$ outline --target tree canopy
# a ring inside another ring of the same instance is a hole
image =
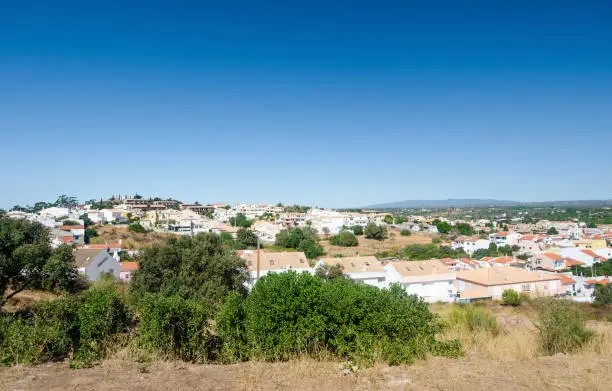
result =
[[[350,231],[343,231],[336,235],[332,236],[330,239],[330,244],[338,246],[351,247],[358,245],[358,240],[354,233]]]
[[[237,213],[236,217],[232,217],[229,219],[231,225],[237,227],[248,228],[252,225],[252,221],[248,220],[246,216],[242,213]]]
[[[436,225],[438,232],[442,234],[446,234],[450,232],[452,228],[452,227],[449,222],[440,221],[442,222],[438,222]]]
[[[140,258],[140,269],[134,273],[130,288],[131,293],[140,296],[149,293],[157,293],[166,296],[178,295],[184,298],[190,298],[202,300],[208,305],[215,309],[228,292],[233,291],[244,293],[244,284],[248,278],[245,262],[231,250],[222,245],[221,237],[213,233],[200,233],[192,237],[183,237],[176,239],[171,239],[166,245],[156,246],[144,251]]]
[[[384,240],[387,236],[387,230],[384,226],[379,226],[373,223],[369,223],[366,227],[364,231],[365,237],[371,239],[380,240]]]
[[[293,248],[303,252],[309,260],[320,256],[324,253],[323,249],[316,239],[316,230],[307,226],[302,229],[300,228],[296,228],[284,230],[277,234],[275,244],[278,246],[288,248]]]
[[[11,297],[27,288],[33,288],[53,290],[73,290],[77,288],[78,273],[74,266],[74,256],[70,247],[65,245],[53,250],[51,249],[49,231],[39,223],[35,223],[22,219],[13,219],[0,216],[0,289],[2,296],[0,303],[1,308]],[[8,288],[12,292],[6,293]]]

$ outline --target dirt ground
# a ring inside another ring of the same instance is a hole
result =
[[[612,375],[609,358],[599,357],[585,360],[575,356],[554,357],[543,357],[526,361],[508,361],[494,362],[473,357],[455,360],[434,358],[409,366],[377,366],[346,375],[342,371],[341,364],[332,362],[296,361],[281,363],[247,363],[225,366],[188,364],[173,362],[163,362],[144,364],[114,360],[106,361],[100,366],[87,369],[71,370],[66,363],[55,363],[32,367],[0,368],[0,388],[4,390],[201,390],[282,390],[286,389],[317,390],[548,390],[610,390]]]
[[[368,255],[373,255],[379,252],[396,248],[400,249],[410,244],[427,244],[431,243],[432,239],[440,236],[436,234],[426,233],[414,233],[410,236],[401,236],[398,231],[390,231],[388,239],[381,241],[366,238],[363,236],[358,236],[359,245],[355,247],[343,247],[330,245],[328,240],[324,240],[320,242],[324,249],[327,256],[334,256],[340,254],[345,256]]]

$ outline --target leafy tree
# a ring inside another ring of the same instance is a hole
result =
[[[253,248],[257,247],[258,239],[257,235],[251,230],[247,228],[241,228],[237,231],[236,248],[239,249],[244,249]]]
[[[547,234],[550,235],[558,235],[558,231],[557,230],[554,226],[552,227],[547,230]]]
[[[401,230],[400,233],[401,236],[411,236],[412,234],[413,233],[409,230]]]
[[[595,288],[593,296],[594,296],[594,303],[599,304],[612,304],[612,284],[608,284],[604,285],[598,284]]]
[[[587,228],[597,228],[597,224],[594,222],[591,222],[587,223]]]
[[[54,204],[54,206],[61,207],[70,207],[77,206],[78,202],[76,197],[64,195],[60,195],[57,199]]]
[[[447,234],[451,231],[452,227],[449,222],[439,222],[436,226],[439,233],[443,234]]]
[[[299,251],[304,252],[305,256],[309,259],[314,259],[323,255],[324,253],[323,247],[313,239],[309,238],[301,241],[297,249]]]
[[[453,249],[449,246],[437,246],[433,244],[414,244],[405,247],[401,255],[405,258],[412,260],[419,260],[447,258],[455,258],[468,256],[462,251]]]
[[[392,215],[386,215],[384,219],[384,221],[385,223],[390,225],[391,223],[392,225],[394,220]]]
[[[379,240],[380,241],[384,240],[387,236],[387,230],[385,227],[381,226],[377,226],[377,225],[373,223],[369,223],[366,227],[364,231],[365,237],[371,239]]]
[[[237,227],[248,228],[252,225],[252,221],[248,220],[244,214],[242,213],[238,213],[235,217],[231,217],[230,220],[230,224],[233,226]]]
[[[330,238],[330,244],[338,246],[349,247],[358,246],[358,241],[356,237],[352,232],[348,231],[343,231],[336,235],[335,235]]]
[[[315,271],[315,275],[323,280],[327,281],[328,280],[332,280],[336,278],[349,278],[344,275],[344,268],[342,264],[338,263],[334,265],[330,265],[323,263],[317,266]]]
[[[49,240],[49,231],[39,223],[33,223],[23,219],[12,219],[5,217],[0,217],[0,292],[2,292],[0,308],[12,297],[27,288],[58,289],[70,289],[76,281],[77,274],[73,266],[74,259],[67,255],[66,247],[62,246],[55,251],[51,250]],[[7,288],[12,291],[7,294]]]
[[[350,227],[354,234],[359,236],[364,234],[364,230],[363,226],[357,225]]]
[[[466,223],[459,223],[454,226],[454,229],[458,234],[467,236],[475,234],[474,230],[470,224]]]
[[[231,233],[227,232],[222,232],[220,235],[221,243],[229,248],[235,248],[235,242],[234,238]]]
[[[62,222],[63,226],[76,226],[81,224],[77,221],[73,220],[63,220]]]
[[[147,231],[143,226],[138,223],[133,223],[135,224],[131,224],[127,227],[130,232],[139,233],[146,233]]]
[[[141,199],[144,197],[140,196],[142,195],[136,194],[132,197],[135,199]]]
[[[502,294],[502,298],[503,304],[512,306],[516,306],[520,305],[521,301],[521,297],[520,297],[519,293],[512,289],[505,289]]]
[[[407,222],[408,220],[407,218],[400,216],[396,216],[394,219],[394,223],[397,224],[401,224]]]
[[[167,296],[177,295],[182,297],[202,300],[209,306],[216,307],[228,292],[235,291],[245,293],[244,283],[248,280],[245,262],[231,250],[222,245],[221,238],[213,233],[200,233],[192,237],[183,237],[176,239],[170,239],[166,245],[158,245],[144,251],[140,258],[140,269],[134,273],[130,286],[130,291],[136,298],[149,293],[157,293]]]

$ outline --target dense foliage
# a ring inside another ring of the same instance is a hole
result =
[[[461,353],[457,342],[440,343],[434,338],[441,328],[441,324],[422,300],[414,296],[408,296],[404,290],[398,287],[383,290],[363,284],[357,284],[341,277],[326,282],[314,276],[292,272],[278,274],[268,274],[260,279],[246,299],[236,296],[231,297],[221,310],[217,322],[223,342],[223,353],[225,357],[236,360],[247,359],[284,360],[304,355],[315,355],[326,352],[361,362],[370,363],[377,360],[384,360],[391,364],[408,363],[429,353],[455,356]]]
[[[171,239],[166,245],[154,247],[144,251],[140,258],[140,269],[134,273],[130,287],[131,293],[137,297],[141,297],[148,293],[157,293],[167,296],[177,295],[186,298],[199,299],[212,308],[216,307],[226,294],[231,291],[237,291],[244,292],[244,284],[247,280],[246,266],[244,261],[223,245],[219,236],[213,233],[201,233],[191,237],[183,237],[176,239]]]
[[[252,225],[252,221],[248,220],[246,216],[242,213],[238,213],[235,218],[234,216],[229,219],[231,225],[237,227],[248,228]]]
[[[0,299],[0,308],[13,296],[27,288],[34,288],[54,290],[75,290],[78,286],[78,274],[74,266],[74,257],[68,246],[61,246],[53,251],[50,246],[49,231],[39,223],[35,223],[22,219],[13,219],[6,217],[0,217],[0,291],[2,295]]]
[[[386,239],[388,233],[386,227],[380,226],[377,225],[373,223],[369,223],[366,227],[364,231],[364,233],[365,237],[369,239],[382,240]]]
[[[114,336],[127,330],[132,320],[131,314],[121,297],[111,285],[100,285],[92,288],[80,295],[44,302],[35,307],[32,316],[19,316],[19,314],[0,314],[0,361],[5,364],[28,364],[67,359],[72,354],[77,366],[88,366],[103,358],[107,347]]]
[[[502,296],[502,300],[503,304],[513,306],[517,306],[521,304],[521,298],[519,294],[519,293],[512,289],[507,289],[503,291]]]
[[[612,284],[608,284],[604,285],[598,284],[595,288],[593,296],[594,296],[594,303],[599,304],[612,304]]]
[[[165,296],[152,294],[144,297],[138,304],[140,319],[138,334],[138,345],[151,352],[162,357],[202,362],[214,359],[218,348],[216,340],[212,334],[208,323],[209,311],[200,300],[188,299],[178,296]]]
[[[133,223],[135,224],[131,224],[127,227],[130,232],[139,233],[146,233],[147,231],[143,226],[138,223]]]
[[[316,230],[307,226],[302,229],[300,228],[295,228],[282,231],[276,235],[275,245],[285,248],[292,248],[304,252],[308,259],[313,259],[323,255],[324,251],[320,244],[317,242],[316,235]]]
[[[444,221],[436,223],[436,227],[437,229],[440,234],[446,234],[451,232],[452,226],[447,222]]]
[[[343,231],[336,235],[332,236],[330,239],[330,244],[338,246],[349,247],[358,246],[358,240],[354,233],[347,231]]]

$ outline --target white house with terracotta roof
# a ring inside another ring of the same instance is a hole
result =
[[[457,288],[460,295],[460,299],[469,300],[490,298],[495,299],[501,299],[504,290],[511,289],[523,293],[536,296],[551,296],[563,293],[559,276],[550,273],[538,272],[532,272],[521,268],[507,267],[493,267],[489,268],[477,269],[457,273]]]
[[[490,235],[489,239],[491,243],[495,243],[499,247],[510,246],[518,244],[519,238],[522,236],[518,233],[513,231],[502,231]]]
[[[594,250],[593,252],[598,255],[606,259],[612,259],[612,248],[610,247],[605,247],[603,248]]]
[[[389,283],[398,283],[406,289],[407,293],[422,297],[427,302],[454,302],[456,298],[455,280],[456,274],[450,271],[447,265],[439,260],[427,260],[423,261],[397,261],[391,262],[383,267],[389,272]]]
[[[467,254],[472,255],[476,250],[481,249],[488,249],[490,244],[489,240],[478,238],[480,237],[460,237],[451,242],[451,247],[456,250],[463,249]]]
[[[263,250],[240,250],[236,252],[241,258],[245,260],[247,268],[251,278],[251,286],[255,284],[258,278],[257,267],[258,253],[259,255],[259,278],[269,273],[278,273],[292,270],[298,272],[305,272],[313,274],[315,270],[309,264],[308,260],[303,252],[266,252]]]
[[[598,263],[607,261],[607,258],[597,254],[592,250],[587,249],[573,248],[560,248],[560,254],[565,257],[574,259],[584,263],[588,267],[592,266],[594,263]]]
[[[133,273],[139,269],[139,263],[137,262],[120,262],[121,269],[120,270],[120,280],[128,282],[130,281],[133,275]]]
[[[531,268],[536,269],[541,269],[554,272],[566,269],[567,268],[564,257],[559,254],[551,252],[545,252],[537,255],[531,259],[530,264]]]
[[[360,282],[380,288],[384,288],[389,286],[388,273],[381,262],[379,262],[375,256],[357,256],[355,257],[351,257],[333,258],[335,257],[320,258],[318,262],[326,264],[328,266],[341,265],[343,269],[343,273],[356,282]]]

